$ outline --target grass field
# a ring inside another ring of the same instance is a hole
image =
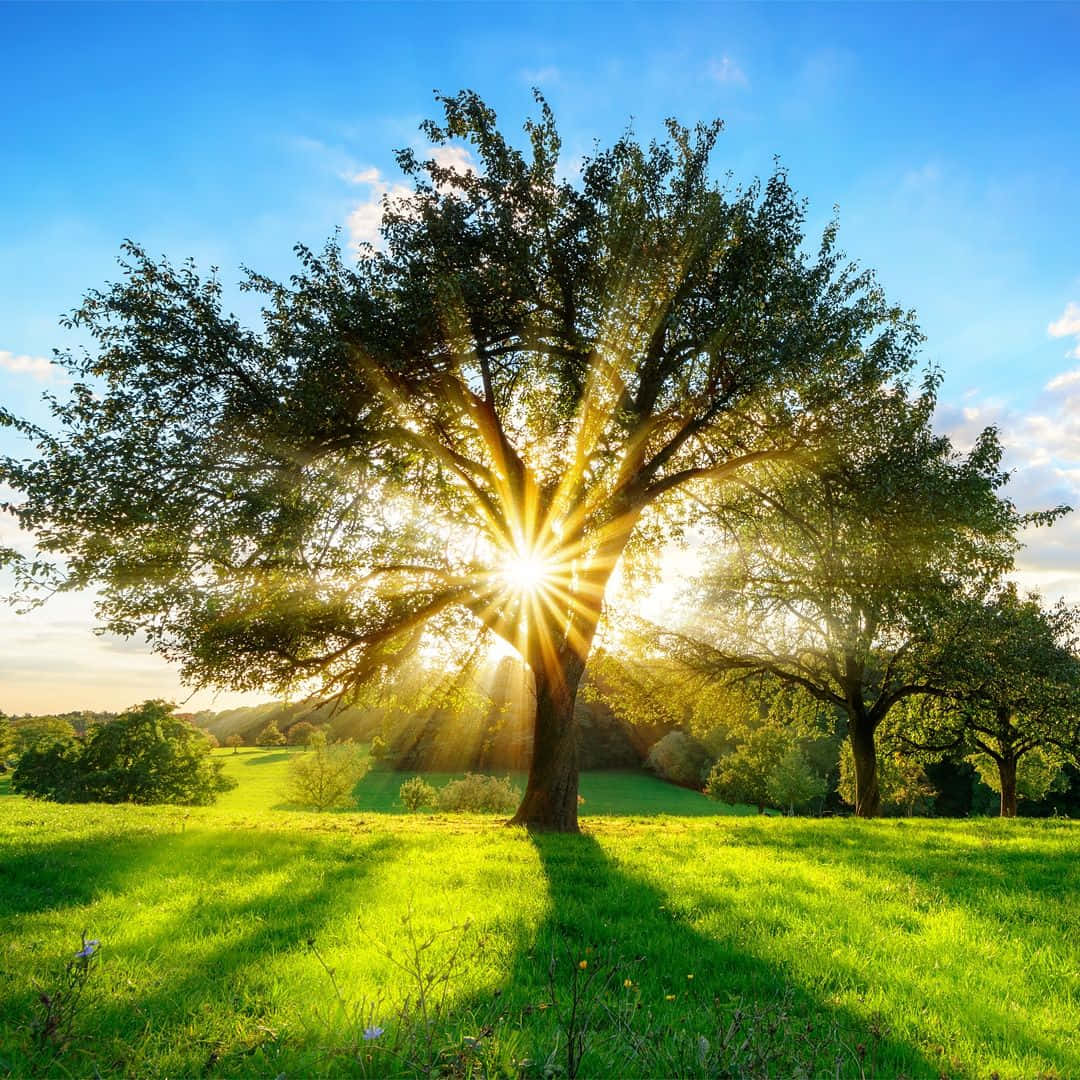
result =
[[[581,774],[580,792],[585,801],[580,808],[580,816],[650,816],[661,814],[684,816],[712,816],[736,813],[756,813],[756,808],[734,807],[712,801],[700,793],[672,785],[643,772],[601,771]],[[300,750],[265,750],[244,748],[237,751],[219,750],[214,752],[224,764],[226,774],[238,781],[238,787],[222,796],[217,805],[220,809],[253,811],[290,809],[287,768],[290,757]],[[357,811],[386,814],[405,814],[405,809],[398,800],[398,791],[404,779],[414,774],[374,769],[358,784],[355,793]],[[463,774],[433,772],[423,774],[436,788]],[[526,778],[525,773],[509,773],[513,782],[523,791]]]
[[[480,818],[388,814],[389,788],[370,788],[370,810],[326,815],[270,809],[283,801],[270,778],[285,758],[269,752],[234,757],[243,785],[218,807],[196,809],[49,805],[7,796],[0,804],[0,1075],[157,1077],[427,1074],[432,1065],[457,1076],[764,1075],[959,1077],[1080,1077],[1080,829],[1066,822],[812,820],[733,815],[620,817],[639,777],[585,777],[585,810],[604,806],[612,816],[587,817],[584,837],[533,837]],[[66,1040],[33,1036],[84,931],[102,943]],[[421,1023],[416,993],[428,976],[429,1029]]]

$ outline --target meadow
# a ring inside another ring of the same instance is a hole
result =
[[[794,819],[743,814],[635,774],[584,774],[583,836],[531,836],[489,818],[404,814],[393,804],[400,775],[372,772],[358,787],[360,810],[320,814],[290,809],[282,786],[288,751],[251,751],[225,757],[241,785],[213,807],[59,806],[4,795],[0,803],[0,1074],[16,1076],[629,1076],[1080,1077],[1080,830],[1064,821]],[[42,1036],[43,1018],[85,933],[100,942],[66,1033]]]

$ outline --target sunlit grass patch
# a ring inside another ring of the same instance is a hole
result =
[[[393,1065],[347,1016],[374,1018],[388,1040],[416,986],[401,966],[410,938],[438,937],[432,956],[465,932],[472,942],[453,972],[439,1046],[459,1052],[489,1024],[492,1061],[541,1063],[566,1042],[552,999],[568,993],[574,970],[610,973],[604,1007],[648,1027],[651,1058],[607,1019],[587,1041],[581,1075],[646,1075],[660,1063],[695,1076],[693,1039],[705,1037],[716,1052],[715,1010],[780,1009],[775,1076],[806,1052],[799,1040],[807,1024],[843,1054],[842,1076],[1080,1076],[1080,1009],[1075,990],[1080,963],[1080,830],[1070,822],[872,822],[744,817],[592,818],[586,836],[529,836],[486,817],[51,805],[11,797],[0,801],[0,1067],[9,1074],[168,1076],[359,1075]],[[38,992],[78,947],[83,929],[103,944],[69,1048],[33,1052],[27,1040]],[[308,941],[313,941],[352,1012],[345,1011]],[[548,975],[553,957],[558,963],[554,992]],[[776,1017],[755,1029],[763,1039]]]

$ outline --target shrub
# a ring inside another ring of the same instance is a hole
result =
[[[645,767],[664,779],[676,784],[700,790],[703,774],[709,762],[708,752],[698,740],[680,731],[672,731],[653,745],[645,761]]]
[[[305,747],[309,746],[312,738],[317,730],[314,725],[307,721],[301,721],[294,724],[288,729],[287,738],[288,745],[293,746],[301,746]]]
[[[234,781],[221,775],[222,765],[210,758],[210,745],[198,728],[171,715],[174,707],[161,701],[150,701],[90,730],[81,743],[71,739],[56,740],[25,751],[14,773],[12,783],[14,791],[59,802],[87,802],[204,805],[212,803],[219,793],[236,786]]]
[[[399,798],[404,807],[410,811],[415,812],[422,809],[435,807],[439,801],[439,792],[421,777],[416,776],[408,779],[402,783],[399,789]]]
[[[286,740],[284,735],[278,727],[276,721],[270,721],[262,730],[257,737],[256,741],[256,745],[260,747],[271,747],[284,745]]]
[[[521,792],[511,782],[509,777],[500,778],[468,772],[463,779],[449,782],[438,793],[438,805],[440,810],[448,812],[509,813],[515,811],[521,800]]]
[[[355,745],[349,742],[328,745],[324,731],[316,731],[310,741],[310,753],[293,757],[289,765],[290,780],[295,801],[318,810],[354,805],[353,788],[369,769],[369,762]]]
[[[387,742],[382,735],[376,734],[372,739],[370,744],[369,751],[370,757],[376,761],[381,761],[386,757],[389,749]]]

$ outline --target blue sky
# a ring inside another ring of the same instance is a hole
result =
[[[554,108],[563,134],[567,171],[598,140],[607,143],[631,121],[642,138],[660,133],[664,116],[727,122],[715,161],[741,180],[767,174],[779,154],[818,228],[838,204],[843,248],[876,271],[891,297],[917,310],[928,339],[924,354],[947,371],[940,422],[962,441],[985,422],[1000,423],[1018,471],[1012,495],[1022,504],[1080,500],[1080,380],[1067,377],[1080,366],[1080,5],[637,5],[2,4],[5,89],[0,131],[0,402],[40,418],[39,394],[62,386],[44,360],[67,340],[56,319],[88,288],[113,277],[120,241],[131,236],[154,252],[220,266],[223,280],[235,282],[241,263],[279,276],[290,273],[294,242],[318,245],[338,226],[359,234],[370,227],[378,194],[396,182],[392,150],[422,143],[416,125],[433,111],[432,90],[477,89],[513,130],[531,109],[530,86],[540,86]],[[68,608],[22,619],[0,612],[0,709],[33,708],[31,684],[52,680],[56,703],[124,704],[148,693],[175,693],[173,675],[134,646],[89,637],[89,598],[68,598]],[[1080,600],[1080,528],[1069,524],[1035,540],[1025,564],[1030,581]],[[39,659],[45,653],[83,657],[84,670],[60,686]]]

